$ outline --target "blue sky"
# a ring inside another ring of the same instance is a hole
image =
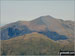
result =
[[[22,1],[24,0],[20,1],[16,1],[16,0],[11,1],[5,0],[7,1],[3,0],[5,1],[1,1],[1,25],[3,25],[13,22],[21,20],[29,21],[34,19],[40,16],[49,15],[50,15],[56,18],[66,20],[74,20],[74,0],[64,0],[58,1],[60,0],[55,0],[51,1],[53,0],[48,1],[44,0],[46,1],[39,1],[41,0],[37,1],[29,1],[31,0],[27,1]]]

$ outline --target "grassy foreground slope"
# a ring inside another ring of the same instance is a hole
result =
[[[32,34],[28,34],[21,36],[17,37],[7,40],[2,40],[1,45],[1,51],[2,53],[0,54],[5,55],[54,55],[58,54],[58,53],[60,50],[64,45],[59,44],[59,43],[54,41],[47,37],[41,34],[35,33],[30,33]],[[72,45],[72,47],[70,49],[74,47]],[[66,49],[65,47],[64,49]],[[68,47],[67,48],[68,50]]]

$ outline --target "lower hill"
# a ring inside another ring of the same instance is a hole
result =
[[[35,32],[35,33],[28,34],[21,36],[17,37],[7,40],[1,40],[1,55],[57,55],[59,52],[61,48],[63,48],[64,45],[62,45],[58,42],[52,40],[46,36],[43,35]],[[70,49],[70,46],[68,46],[66,47],[65,45],[64,50],[67,48],[67,51],[69,47],[70,50],[74,50],[72,49],[74,48],[72,44]]]

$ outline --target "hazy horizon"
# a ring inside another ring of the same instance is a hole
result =
[[[64,1],[66,0],[60,1],[58,0],[54,1],[56,0],[52,1],[7,1],[3,0],[5,1],[1,1],[1,25],[3,25],[13,22],[22,20],[27,21],[29,21],[37,18],[41,16],[49,15],[55,18],[60,19],[66,20],[70,20],[74,21],[74,0],[70,1],[68,0]]]

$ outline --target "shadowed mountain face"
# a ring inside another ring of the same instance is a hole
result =
[[[18,25],[14,24],[13,26],[10,26],[6,28],[1,30],[1,39],[3,40],[7,40],[14,37],[26,34],[31,33],[31,31],[32,30],[28,29],[29,28],[24,25]]]
[[[74,29],[74,25],[75,23],[72,21],[65,21],[58,19],[52,18],[54,17],[47,15],[49,16],[42,16],[34,20],[30,21],[20,21],[9,24],[2,27],[1,28],[0,32],[1,30],[1,40],[5,40],[15,37],[22,35],[27,34],[34,32],[37,32],[45,35],[54,40],[60,40],[73,39],[74,37],[74,31],[73,33]]]
[[[47,31],[43,32],[42,30],[41,32],[37,32],[44,35],[45,35],[51,39],[54,40],[64,40],[68,39],[65,35],[61,35],[55,32]]]

